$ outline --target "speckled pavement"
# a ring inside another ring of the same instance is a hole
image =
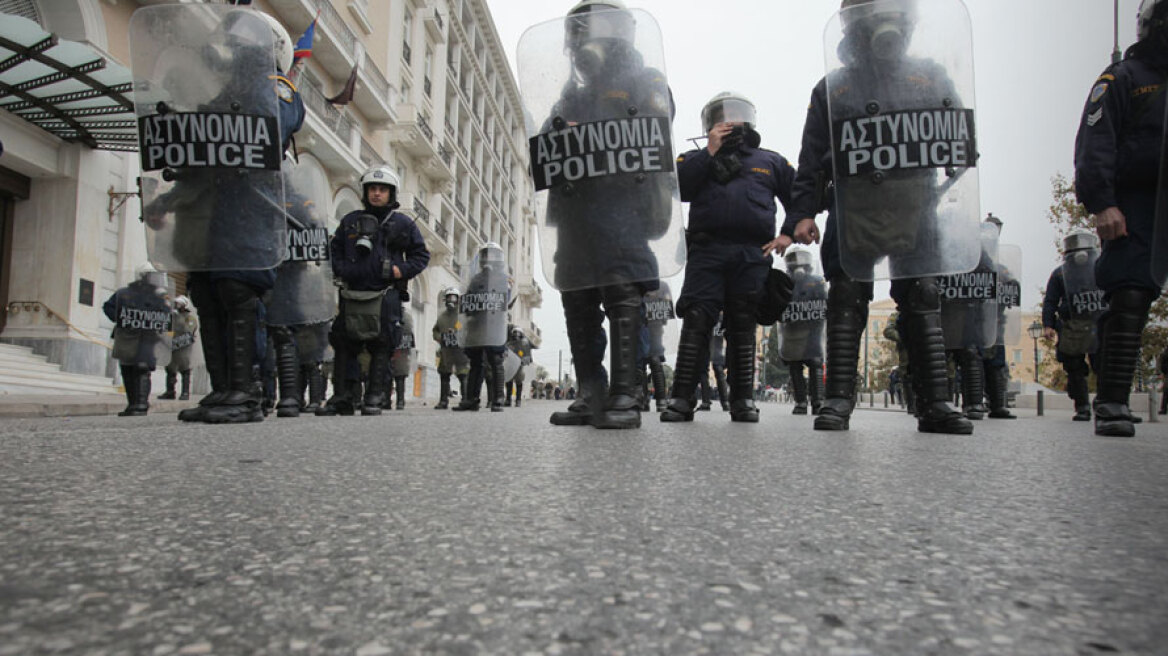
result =
[[[1142,424],[1135,440],[1094,438],[1088,425],[1054,417],[978,422],[974,437],[923,435],[899,412],[858,411],[849,433],[815,433],[809,417],[791,417],[788,407],[766,405],[759,425],[731,424],[724,412],[700,413],[693,425],[662,424],[651,414],[640,431],[551,427],[546,417],[563,403],[530,402],[502,413],[452,413],[417,407],[376,417],[280,419],[242,426],[185,425],[172,416],[0,419],[0,656],[15,654],[702,654],[823,654],[831,656],[902,654],[1168,654],[1168,424]]]

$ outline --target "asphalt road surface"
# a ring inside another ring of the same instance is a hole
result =
[[[12,419],[0,421],[0,656],[11,654],[719,654],[1168,654],[1168,424],[1142,424],[1135,439],[1105,439],[1062,416],[978,422],[974,437],[923,435],[903,413],[860,410],[847,433],[815,433],[809,417],[791,417],[788,406],[765,404],[759,425],[731,424],[724,412],[700,413],[693,425],[662,424],[648,414],[642,430],[620,431],[552,427],[546,417],[564,403],[530,402],[502,413],[456,413],[417,406],[380,417],[274,419],[243,426],[183,425],[171,414],[138,418]]]

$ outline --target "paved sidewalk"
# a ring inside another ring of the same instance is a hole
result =
[[[40,395],[0,395],[0,418],[71,417],[115,415],[126,408],[127,402],[124,395],[84,395],[63,395],[44,394]],[[176,413],[181,410],[196,405],[201,396],[193,396],[190,400],[184,401],[150,399],[150,414]]]

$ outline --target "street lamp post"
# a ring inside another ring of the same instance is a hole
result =
[[[1034,345],[1034,379],[1035,383],[1039,383],[1039,357],[1038,340],[1043,334],[1043,327],[1041,323],[1036,320],[1027,328],[1028,335],[1032,338]]]

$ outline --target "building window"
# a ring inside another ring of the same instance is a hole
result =
[[[411,50],[410,43],[412,39],[412,13],[406,9],[403,25],[403,45],[402,56],[404,61],[408,64],[411,62]]]
[[[1015,364],[1021,364],[1022,360],[1022,349],[1015,349],[1013,352],[1013,360]]]

